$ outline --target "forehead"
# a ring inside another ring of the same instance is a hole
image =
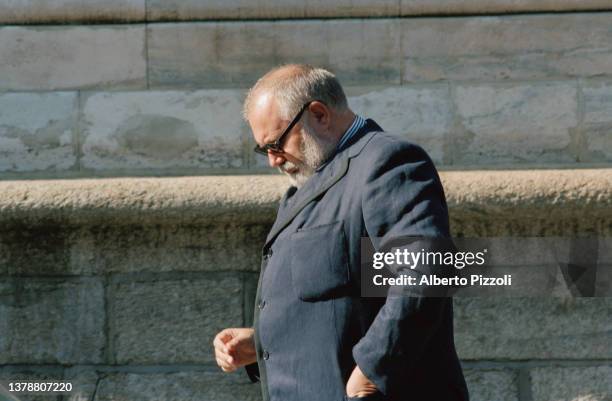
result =
[[[284,127],[284,122],[280,117],[280,111],[277,103],[271,94],[263,92],[265,93],[255,95],[249,108],[248,120],[254,135],[256,139],[265,142],[276,134]]]

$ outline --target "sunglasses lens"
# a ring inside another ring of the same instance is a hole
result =
[[[277,153],[281,153],[283,152],[281,147],[279,146],[275,146],[271,144],[262,147],[257,146],[253,149],[256,153],[261,154],[267,156],[269,152]]]
[[[258,146],[257,145],[254,149],[254,153],[255,152],[261,155],[267,155],[268,152],[267,151],[265,148],[262,148]]]

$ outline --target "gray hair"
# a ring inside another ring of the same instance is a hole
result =
[[[278,67],[265,74],[249,91],[244,102],[243,115],[246,121],[252,101],[258,95],[265,92],[269,92],[277,102],[280,110],[280,117],[284,119],[291,119],[296,115],[305,103],[314,100],[320,101],[336,111],[345,111],[348,107],[346,96],[339,82],[334,74],[324,69],[302,64],[290,64]]]

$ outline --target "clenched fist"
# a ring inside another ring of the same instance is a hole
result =
[[[251,328],[229,328],[223,330],[216,335],[213,342],[215,353],[216,361],[219,367],[225,372],[232,372],[243,366],[256,362],[256,355],[254,339],[254,330]]]

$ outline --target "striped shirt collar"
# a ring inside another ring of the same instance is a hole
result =
[[[356,115],[351,125],[343,135],[340,140],[337,146],[337,152],[341,151],[354,135],[366,124],[366,120],[362,117],[358,115]]]
[[[366,125],[366,120],[362,117],[357,114],[351,125],[345,132],[341,138],[336,148],[336,154],[343,150],[352,137],[362,128]],[[321,165],[314,170],[319,171],[334,157],[332,156]]]

